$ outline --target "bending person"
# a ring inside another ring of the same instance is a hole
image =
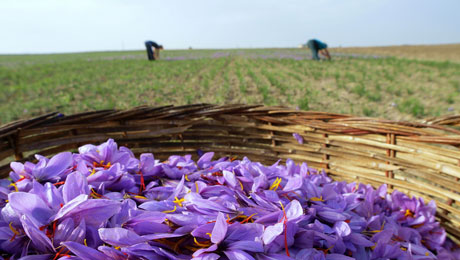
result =
[[[160,56],[159,54],[160,50],[163,50],[163,46],[162,45],[158,45],[156,42],[150,41],[146,41],[145,44],[147,52],[148,60],[158,60]]]
[[[318,52],[324,56],[329,60],[331,59],[330,55],[327,48],[327,44],[320,41],[316,39],[312,39],[307,42],[308,49],[309,48],[312,52],[312,56],[314,60],[320,60],[319,55],[318,57]]]

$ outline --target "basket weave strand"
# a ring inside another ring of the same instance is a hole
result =
[[[450,237],[460,245],[460,131],[454,127],[460,125],[460,116],[454,116],[430,119],[423,122],[399,122],[370,118],[361,118],[338,114],[293,110],[282,107],[235,105],[218,106],[207,104],[197,104],[185,106],[141,107],[123,111],[109,110],[89,112],[65,116],[58,113],[50,113],[33,119],[14,122],[0,127],[0,177],[5,178],[10,173],[9,162],[16,160],[20,161],[33,160],[36,153],[48,156],[64,151],[75,151],[79,146],[90,143],[97,144],[112,138],[120,145],[129,147],[137,154],[151,152],[160,160],[174,154],[191,154],[197,158],[196,150],[214,151],[217,156],[248,156],[251,160],[269,164],[288,157],[298,162],[306,162],[312,167],[322,168],[335,180],[369,184],[376,186],[386,183],[390,191],[394,189],[429,200],[435,200],[438,207],[437,216]],[[293,137],[293,133],[299,133],[305,141],[301,144]]]

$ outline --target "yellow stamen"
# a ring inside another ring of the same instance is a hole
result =
[[[162,211],[164,212],[162,213],[171,213],[176,211],[177,207],[175,205],[173,210]]]
[[[208,244],[203,244],[198,242],[194,236],[194,241],[198,246],[203,247],[207,247],[210,245]]]
[[[187,174],[185,176],[185,180],[188,181],[190,181]]]
[[[414,217],[414,213],[408,209],[406,209],[404,217],[409,217],[407,216]]]
[[[400,247],[401,250],[406,251],[407,251],[407,248],[403,247]]]
[[[8,201],[10,200],[5,200],[6,203],[10,202]]]
[[[324,201],[321,195],[318,199],[318,197],[313,197],[309,199],[312,201],[319,201],[324,202]]]
[[[207,236],[208,234],[211,239],[212,235],[211,233],[210,233],[206,233]]]
[[[427,253],[426,251],[425,256],[429,256],[430,255],[428,251]]]
[[[14,187],[16,192],[18,192],[18,189],[15,183],[11,183],[9,186],[13,186]]]
[[[120,250],[120,248],[121,247],[118,246],[114,247],[116,250]]]
[[[102,198],[102,195],[98,194],[94,189],[95,188],[91,188],[91,192],[92,191],[90,195],[92,197],[96,199],[98,199]],[[125,197],[127,195],[126,193]]]
[[[333,244],[332,246],[331,246],[323,251],[326,253],[329,252],[334,246]]]
[[[239,222],[242,224],[248,222],[253,216],[257,214],[258,213],[253,213],[253,214],[248,217],[246,217],[243,221]]]
[[[9,227],[14,234],[16,235],[20,235],[19,231],[18,231],[12,226],[12,222],[10,222],[9,225]]]
[[[241,181],[239,181],[239,183],[242,191],[243,189],[244,191],[244,189],[243,185]]]
[[[196,182],[195,181],[196,191],[194,192],[199,193],[198,183]]]
[[[96,170],[94,169],[92,169],[91,174],[88,176],[91,176],[95,174],[96,172]]]
[[[375,230],[369,232],[376,233],[383,231],[385,223],[385,219],[383,222],[380,230]]]
[[[135,195],[134,198],[141,199],[148,199],[144,196],[138,195]]]
[[[173,202],[177,204],[179,205],[177,206],[183,207],[182,202],[186,201],[185,200],[184,198],[180,199],[179,200],[176,196],[175,199]]]
[[[280,184],[282,180],[280,177],[277,177],[270,187],[269,189],[272,190],[276,191]]]
[[[87,244],[87,239],[85,237],[84,241],[83,241],[85,246],[89,246]]]
[[[285,212],[284,206],[280,200],[279,202],[280,204],[283,212]]]

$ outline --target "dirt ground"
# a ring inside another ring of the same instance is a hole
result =
[[[429,60],[443,61],[460,62],[460,44],[444,44],[442,45],[405,45],[397,46],[375,47],[357,47],[335,48],[331,48],[331,52],[360,54],[371,55],[391,56],[408,58],[412,59]]]

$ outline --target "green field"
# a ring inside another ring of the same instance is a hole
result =
[[[333,60],[329,62],[316,62],[309,59],[309,51],[302,49],[238,49],[234,50],[166,50],[161,53],[161,61],[148,62],[144,51],[66,54],[50,55],[0,55],[0,124],[15,120],[28,118],[48,112],[57,111],[66,114],[99,109],[125,109],[143,105],[155,106],[200,103],[226,104],[233,103],[280,105],[302,109],[404,120],[460,113],[460,63],[453,61],[436,61],[333,53]]]

